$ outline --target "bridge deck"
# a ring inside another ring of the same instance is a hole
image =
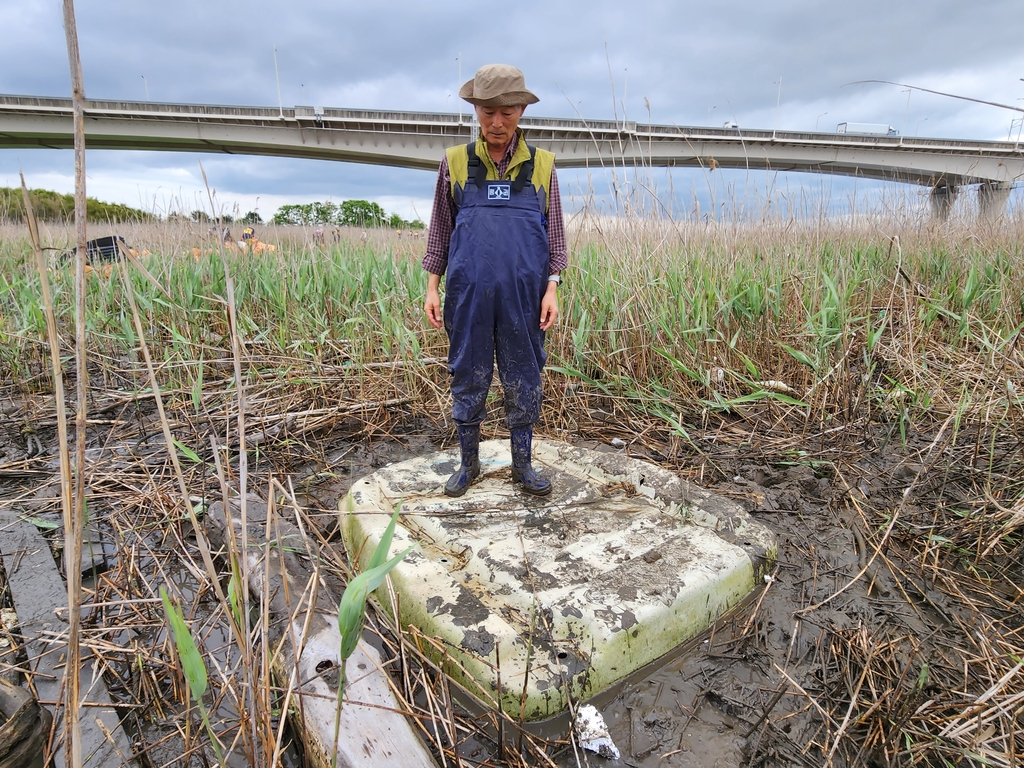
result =
[[[981,182],[1008,184],[1024,178],[1024,148],[1020,143],[848,134],[717,128],[527,116],[521,123],[532,143],[557,152],[559,167],[639,166],[767,169],[839,174],[939,186],[954,186]],[[434,169],[445,148],[471,139],[475,134],[474,116],[437,113],[361,110],[296,106],[283,108],[92,100],[86,105],[86,146],[107,149],[142,149],[304,157],[427,169]],[[0,148],[70,148],[73,144],[71,99],[0,95]]]

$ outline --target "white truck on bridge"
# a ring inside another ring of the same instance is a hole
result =
[[[899,131],[887,124],[864,123],[852,122],[844,122],[838,124],[836,132],[840,134],[852,134],[881,135],[885,136],[898,135]]]

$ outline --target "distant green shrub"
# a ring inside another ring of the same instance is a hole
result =
[[[37,218],[44,221],[61,221],[74,219],[74,196],[43,189],[30,190],[30,194]],[[95,222],[150,221],[157,218],[150,213],[121,204],[103,202],[93,198],[87,198],[87,220]],[[24,220],[24,206],[21,189],[0,187],[0,220],[19,222]]]
[[[397,214],[388,214],[379,204],[363,200],[346,200],[339,205],[332,202],[316,202],[304,204],[292,204],[281,206],[271,220],[276,224],[305,225],[329,225],[359,227],[388,227],[397,229],[412,228],[423,228],[423,223],[418,220],[411,222],[404,220]]]

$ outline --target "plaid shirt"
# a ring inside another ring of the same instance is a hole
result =
[[[439,168],[429,228],[426,251],[422,261],[423,269],[434,274],[444,275],[447,265],[450,241],[457,212],[451,192],[451,179],[446,154],[442,159]],[[552,167],[550,187],[548,191],[548,238],[550,262],[549,269],[551,273],[559,273],[568,266],[564,221],[556,170]],[[500,177],[505,174],[518,145],[521,132],[517,131],[501,160],[496,164]]]

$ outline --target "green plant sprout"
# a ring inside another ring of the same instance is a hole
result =
[[[190,690],[193,700],[197,705],[204,725],[209,735],[219,765],[223,768],[225,763],[221,744],[211,725],[203,700],[208,684],[208,673],[181,611],[171,600],[165,588],[161,585],[160,592],[166,617],[171,630],[183,672]]]
[[[389,572],[395,568],[416,545],[411,545],[402,552],[387,560],[396,524],[401,512],[401,502],[396,507],[393,515],[370,559],[367,569],[352,578],[343,593],[338,606],[338,626],[341,639],[339,654],[339,673],[334,741],[334,755],[331,763],[337,764],[337,743],[345,682],[345,662],[354,652],[361,637],[365,620],[366,602],[370,594],[381,586]]]

